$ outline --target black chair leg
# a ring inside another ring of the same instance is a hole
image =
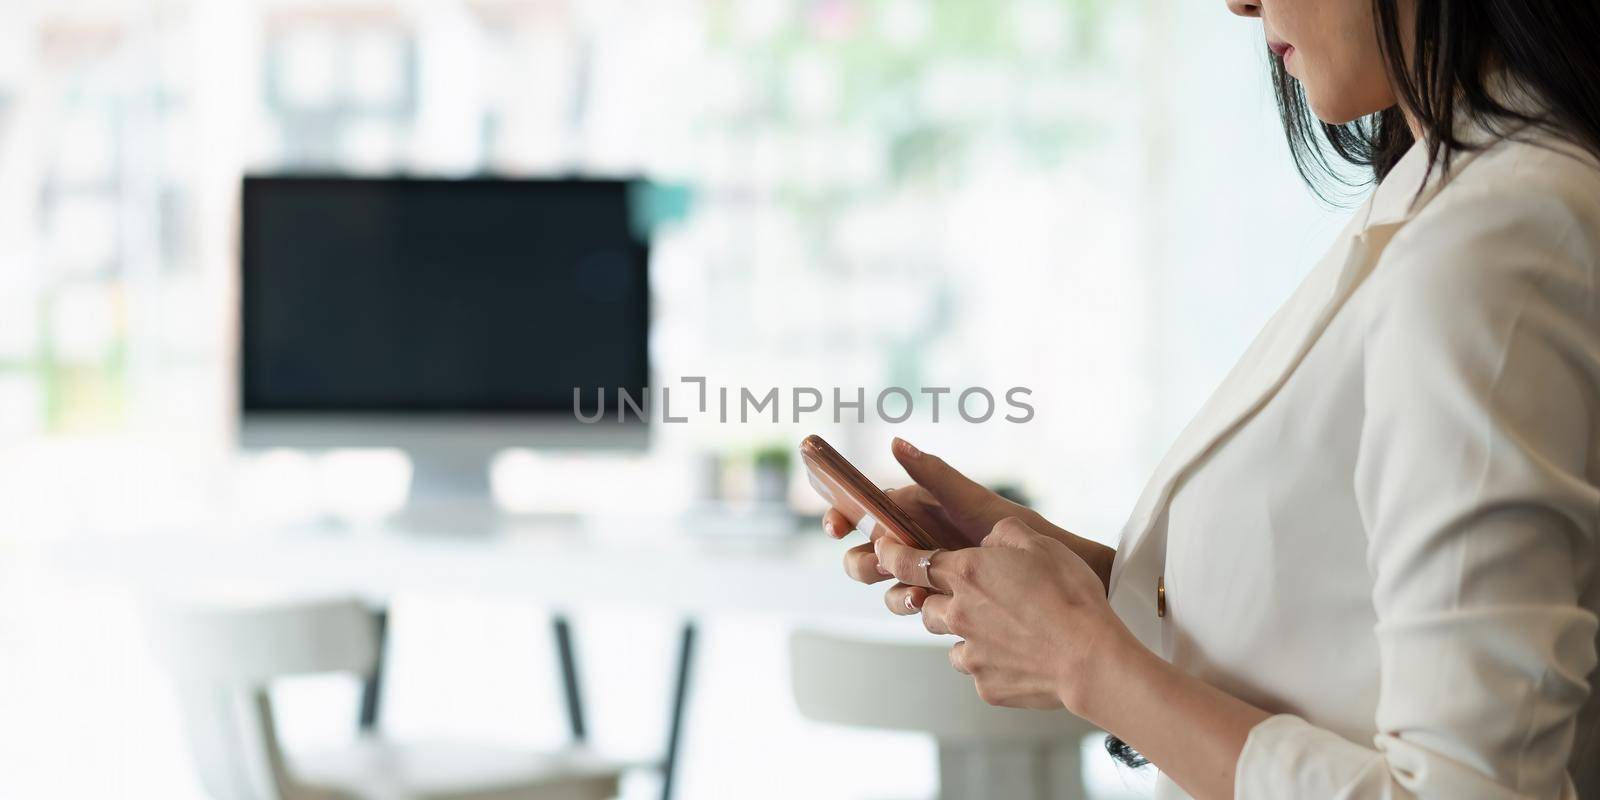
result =
[[[670,718],[668,739],[663,767],[662,800],[671,800],[674,788],[675,770],[681,745],[681,741],[688,689],[690,682],[696,633],[696,622],[691,619],[684,623],[681,634],[674,699]]]
[[[379,716],[379,704],[383,681],[386,656],[389,613],[387,607],[379,607],[373,611],[377,642],[377,656],[371,673],[364,679],[359,716],[359,725],[362,732],[369,733],[376,729]]]
[[[575,743],[582,744],[586,739],[586,727],[578,673],[570,623],[565,616],[557,614],[553,619],[553,630],[556,642],[570,731]]]

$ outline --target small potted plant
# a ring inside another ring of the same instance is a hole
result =
[[[792,457],[789,446],[773,444],[760,448],[754,453],[753,498],[758,505],[787,505]]]

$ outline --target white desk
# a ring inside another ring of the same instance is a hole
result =
[[[44,546],[46,558],[58,568],[124,581],[157,594],[197,594],[257,587],[284,594],[354,593],[379,598],[412,590],[506,594],[564,609],[605,606],[636,606],[695,614],[725,612],[774,614],[798,619],[884,621],[880,588],[862,586],[845,579],[841,566],[844,549],[863,540],[831,541],[819,529],[785,537],[694,536],[677,520],[645,517],[613,517],[592,523],[510,523],[495,533],[423,534],[386,529],[326,530],[304,527],[270,531],[225,528],[58,540]]]
[[[505,522],[495,532],[423,534],[380,528],[366,530],[302,528],[248,530],[228,527],[122,536],[87,536],[54,541],[40,546],[46,562],[67,572],[121,581],[148,595],[200,596],[262,590],[275,596],[357,594],[379,601],[397,594],[418,591],[508,595],[556,608],[554,629],[573,738],[585,738],[584,713],[568,622],[561,612],[579,608],[624,606],[681,612],[685,617],[676,664],[676,680],[664,760],[663,800],[671,796],[694,647],[697,616],[721,613],[762,613],[803,621],[864,626],[926,636],[916,619],[893,619],[882,607],[881,588],[849,582],[840,569],[844,549],[863,540],[831,541],[814,527],[786,537],[697,536],[685,530],[685,520],[617,515],[587,523]],[[375,724],[382,670],[369,678],[360,714],[364,727]],[[380,632],[388,619],[379,612]]]

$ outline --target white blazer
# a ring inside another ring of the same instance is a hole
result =
[[[1113,607],[1146,645],[1189,673],[1275,714],[1251,731],[1235,773],[1239,798],[1600,798],[1600,703],[1595,698],[1600,588],[1600,165],[1577,148],[1529,132],[1457,158],[1448,179],[1425,181],[1426,155],[1414,148],[1358,212],[1331,251],[1274,317],[1160,463],[1124,530],[1109,583]],[[1159,777],[1156,797],[1183,797],[1177,786]]]

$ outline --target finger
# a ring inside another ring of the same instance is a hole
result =
[[[1017,517],[1006,517],[995,524],[988,535],[984,538],[981,544],[985,547],[1008,547],[1018,549],[1025,549],[1033,546],[1039,534]]]
[[[911,585],[924,585],[916,581],[921,570],[914,565],[923,552],[902,544],[893,537],[876,537],[872,542],[878,561],[878,566],[888,572],[902,582]]]
[[[894,438],[891,450],[895,457],[916,483],[928,489],[934,498],[951,507],[990,500],[990,491],[950,466],[939,457],[922,452],[904,439]]]
[[[923,486],[914,483],[909,485],[885,490],[885,494],[898,506],[909,513],[918,514],[927,514],[939,509],[938,500]]]
[[[873,544],[867,543],[850,548],[844,554],[844,568],[847,575],[854,580],[867,584],[872,584],[883,581],[890,576],[879,569],[879,559],[873,548]]]
[[[881,537],[873,542],[879,557],[879,566],[904,583],[934,589],[940,592],[948,592],[965,580],[972,567],[970,560],[973,550],[953,551],[925,551],[908,546],[891,537]],[[927,557],[926,567],[921,561]]]
[[[970,650],[967,641],[963,640],[955,643],[949,651],[949,660],[954,669],[964,675],[972,675],[972,669],[969,663]]]
[[[844,515],[836,509],[829,509],[823,517],[823,530],[831,537],[835,539],[842,538],[852,532],[854,527]]]
[[[948,616],[951,600],[951,596],[940,594],[931,594],[924,600],[921,610],[922,620],[925,628],[931,633],[938,635],[945,635],[951,633],[948,623]]]
[[[910,586],[902,583],[897,583],[885,593],[885,603],[890,612],[902,616],[915,614],[919,612],[929,595],[928,590],[921,587]]]
[[[949,513],[936,497],[925,487],[914,483],[909,485],[886,491],[886,495],[915,522],[941,541],[974,542],[984,532],[978,531],[973,535],[968,534],[953,522]]]
[[[881,536],[871,542],[878,554],[878,565],[904,584],[908,584],[933,589],[933,570],[922,561],[926,558],[932,562],[939,559],[929,550],[920,550],[907,546],[891,536]]]

